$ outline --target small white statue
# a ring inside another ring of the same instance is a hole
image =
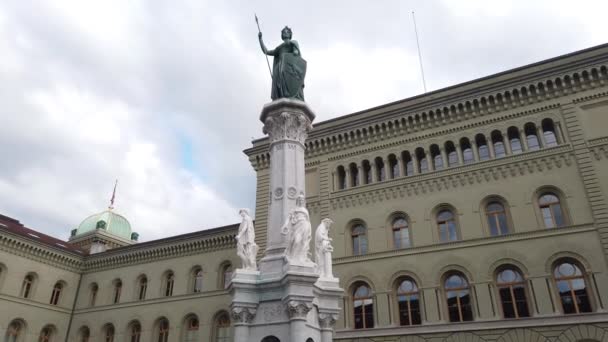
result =
[[[333,248],[331,244],[332,239],[329,236],[329,229],[334,222],[330,219],[325,217],[317,228],[315,234],[315,261],[317,265],[317,269],[321,278],[332,279],[334,278],[332,268],[332,256]]]
[[[285,252],[286,257],[290,262],[303,264],[312,263],[309,257],[309,252],[311,237],[311,225],[308,211],[305,207],[305,200],[303,195],[299,195],[296,201],[296,207],[290,211],[286,221],[281,230],[281,234],[286,235],[287,246]]]
[[[237,242],[237,255],[242,259],[242,269],[249,270],[257,270],[256,260],[256,256],[259,248],[255,242],[255,234],[253,221],[249,213],[249,209],[239,209],[239,214],[241,215],[242,219],[236,238]]]

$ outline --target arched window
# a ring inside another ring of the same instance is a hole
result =
[[[128,330],[129,342],[141,342],[141,338],[142,330],[141,325],[139,322],[135,321],[130,324]]]
[[[434,144],[430,146],[430,150],[431,158],[433,161],[434,169],[436,170],[440,170],[444,168],[444,163],[439,147],[435,144]]]
[[[340,191],[341,190],[346,188],[346,174],[345,170],[343,166],[339,166],[337,169],[337,175],[338,181],[337,187]]]
[[[438,229],[440,242],[458,241],[457,225],[456,224],[455,217],[452,211],[448,209],[444,209],[438,212],[436,217],[436,221]]]
[[[98,283],[93,283],[92,285],[91,283],[90,290],[89,305],[91,306],[95,306],[99,289],[99,286],[96,284]]]
[[[393,234],[394,248],[398,249],[403,248],[407,248],[411,246],[410,238],[409,233],[409,225],[407,219],[404,217],[400,216],[392,220],[392,230]]]
[[[473,319],[472,307],[469,283],[463,275],[459,273],[452,273],[447,276],[444,285],[444,289],[447,302],[448,314],[450,322],[455,322],[472,321]]]
[[[504,144],[504,140],[501,132],[499,131],[493,131],[491,135],[493,147],[494,147],[495,157],[498,158],[505,157],[506,153]]]
[[[203,272],[202,268],[199,267],[195,267],[192,273],[192,280],[193,278],[192,287],[192,291],[195,293],[202,292],[203,286]]]
[[[463,155],[463,161],[465,165],[470,164],[474,162],[474,156],[473,151],[471,147],[471,144],[468,138],[462,138],[460,141],[460,147],[462,151]]]
[[[52,342],[53,338],[53,328],[48,326],[45,326],[41,331],[39,337],[38,342]]]
[[[553,147],[558,145],[558,141],[555,132],[555,127],[553,121],[550,119],[544,119],[541,123],[541,124],[543,131],[543,136],[545,144],[548,147]]]
[[[351,232],[353,255],[362,255],[367,253],[367,242],[366,227],[362,224],[358,223],[352,227]]]
[[[566,259],[557,262],[553,272],[555,282],[561,301],[563,312],[566,314],[573,314],[591,312],[592,310],[590,299],[587,291],[587,287],[584,275],[581,268],[576,262]]]
[[[183,342],[194,342],[199,340],[199,318],[195,315],[189,315],[184,322],[184,327],[183,332],[184,330]]]
[[[21,322],[16,320],[16,321],[11,322],[8,327],[5,334],[5,341],[8,342],[22,342],[24,338],[24,324]]]
[[[87,326],[83,326],[79,331],[79,342],[89,342],[90,340],[90,330]],[[138,340],[137,342],[139,342]]]
[[[380,157],[376,157],[378,158],[375,158],[375,165],[377,172],[377,177],[376,181],[384,181],[385,179],[386,174],[384,161]]]
[[[349,166],[350,172],[350,183],[353,187],[355,186],[359,186],[359,170],[356,164],[355,163],[351,163]]]
[[[27,275],[26,275],[23,281],[21,291],[21,296],[24,298],[30,298],[32,294],[33,290],[34,281],[35,279],[33,275],[29,274]]]
[[[63,285],[59,282],[55,284],[53,288],[50,300],[50,304],[52,305],[56,305],[60,302],[59,301],[63,287]]]
[[[482,134],[478,134],[475,136],[475,140],[477,145],[479,156],[480,161],[489,160],[490,158],[489,148],[488,147],[486,137]]]
[[[419,173],[424,173],[428,172],[428,162],[427,157],[425,151],[421,148],[417,148],[415,152],[419,167]]]
[[[496,276],[496,284],[499,294],[503,315],[504,318],[513,318],[530,317],[526,293],[526,283],[520,271],[513,267],[509,266],[501,269]]]
[[[215,318],[213,336],[214,338],[214,342],[232,342],[232,334],[230,326],[230,319],[227,313],[223,312]]]
[[[114,342],[115,332],[114,326],[111,324],[107,324],[104,328],[103,335],[104,333],[104,342]]]
[[[414,280],[408,277],[409,278],[404,278],[399,281],[397,291],[397,303],[399,314],[399,323],[403,326],[416,325],[421,324],[420,303],[420,296],[418,288]]]
[[[496,236],[508,234],[509,232],[506,213],[505,208],[501,202],[493,201],[488,203],[485,208],[489,231],[491,236]]]
[[[120,279],[116,279],[113,283],[114,288],[113,295],[112,299],[114,304],[116,304],[120,302],[120,300],[122,289],[122,282]]]
[[[524,133],[525,133],[529,151],[534,151],[540,149],[540,145],[537,133],[536,125],[533,123],[527,123],[524,127]]]
[[[512,154],[515,154],[522,153],[523,150],[520,138],[519,130],[515,127],[511,126],[507,131],[509,143],[511,148]]]
[[[410,176],[414,174],[414,166],[412,158],[409,152],[405,151],[406,152],[402,152],[402,160],[405,164],[405,176]]]
[[[233,270],[232,272],[232,267],[231,263],[227,262],[222,265],[221,270],[221,276],[222,274],[221,281],[221,288],[224,289],[228,288],[231,282],[232,276]]]
[[[354,287],[353,294],[353,302],[354,324],[354,329],[359,329],[374,328],[374,303],[371,289],[366,283],[359,283]]]
[[[141,275],[138,282],[138,300],[144,300],[146,297],[146,295],[148,283],[147,277],[145,275]]]
[[[169,321],[164,318],[159,320],[157,325],[156,337],[157,337],[155,342],[168,342],[169,336]]]
[[[362,167],[363,177],[364,184],[368,184],[372,183],[373,179],[372,178],[371,166],[368,160],[364,160],[362,163]]]
[[[552,228],[564,226],[566,225],[562,208],[559,197],[553,193],[544,193],[539,196],[538,202],[539,206],[542,216],[544,224],[546,228]]]
[[[397,159],[395,155],[394,154],[390,154],[388,158],[389,166],[390,178],[392,179],[396,178],[400,176],[399,164]]]
[[[172,296],[173,292],[174,282],[174,274],[171,270],[165,274],[164,281],[164,289],[163,293],[165,297]]]
[[[449,141],[444,144],[445,151],[446,149],[448,167],[452,167],[458,165],[459,163],[458,156],[455,145],[452,141]]]

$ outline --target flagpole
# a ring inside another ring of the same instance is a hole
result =
[[[424,90],[425,94],[427,91],[425,79],[424,72],[420,47],[418,35],[417,28],[414,11],[412,11],[412,15],[415,33],[416,40],[418,52],[419,61],[422,78]]]
[[[117,184],[118,180],[116,179],[113,191],[112,196],[110,200],[110,204],[109,208],[111,211],[114,207],[115,196],[116,192]]]

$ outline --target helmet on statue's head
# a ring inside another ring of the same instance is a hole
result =
[[[281,38],[284,39],[292,39],[292,29],[287,26],[286,26],[282,29],[281,34]]]

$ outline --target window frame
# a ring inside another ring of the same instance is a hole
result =
[[[355,282],[351,288],[351,295],[352,317],[353,323],[352,328],[356,330],[365,329],[373,329],[376,325],[375,309],[376,302],[375,304],[374,291],[368,283],[361,281],[357,281],[359,282]],[[362,303],[361,307],[362,327],[357,327],[356,319],[357,315],[355,311],[356,306],[354,305],[356,301],[361,301]],[[366,306],[365,301],[371,300],[371,313],[369,313],[371,316],[371,326],[367,326],[367,317]],[[356,294],[361,287],[366,287],[368,291],[369,295],[364,297],[357,297]]]
[[[356,222],[351,225],[350,231],[351,247],[352,255],[364,255],[368,253],[369,249],[367,235],[367,226],[362,222]],[[362,247],[361,239],[365,239],[365,251],[362,251],[361,245]],[[360,227],[362,227],[362,233],[355,233],[355,230]],[[354,242],[357,241],[357,244]],[[354,247],[357,245],[357,248]],[[357,251],[357,253],[354,252]]]
[[[472,287],[468,277],[463,273],[459,271],[449,271],[444,275],[442,284],[442,288],[444,300],[444,306],[446,310],[446,314],[447,320],[451,323],[459,323],[475,321],[474,305],[473,294],[473,287]],[[450,306],[448,294],[450,292],[461,292],[466,290],[468,293],[470,303],[468,304],[471,315],[471,320],[464,320],[463,307],[465,304],[461,304],[461,297],[459,293],[456,297],[456,301],[458,309],[459,319],[458,321],[451,321],[450,314]],[[466,287],[461,287],[447,288],[447,281],[453,276],[458,276],[466,282]]]
[[[487,233],[487,236],[494,237],[498,237],[510,234],[513,232],[513,229],[508,202],[501,197],[497,196],[489,196],[481,202],[481,210],[483,213],[483,225]],[[488,207],[493,204],[497,204],[502,207],[502,211],[503,212],[494,210],[489,212]],[[499,217],[501,212],[504,216],[506,227],[504,227],[505,231],[503,233],[502,230]],[[498,234],[493,236],[492,231],[492,226],[490,222],[491,219],[493,219],[495,223],[498,230]]]
[[[34,286],[36,282],[37,277],[33,274],[29,273],[23,279],[22,285],[21,287],[20,296],[25,299],[31,299],[34,295]]]
[[[528,318],[533,316],[533,313],[529,295],[527,278],[523,272],[518,267],[508,264],[497,268],[494,277],[494,283],[496,290],[496,297],[499,304],[503,320],[504,319],[513,319]],[[508,287],[511,300],[512,309],[515,314],[515,317],[506,317],[504,306],[505,304],[501,297],[500,290]],[[517,303],[514,287],[519,285],[522,287],[528,316],[520,314]],[[508,269],[518,275],[521,279],[521,281],[501,282],[499,280],[500,275]]]
[[[410,222],[407,216],[402,214],[396,214],[391,216],[391,218],[389,222],[391,231],[392,247],[394,249],[402,249],[411,248],[412,244],[411,229]],[[403,236],[404,234],[408,237],[405,239],[407,242],[407,246],[402,245],[398,246],[398,239],[395,238],[398,231],[401,236],[400,243],[404,240]],[[396,221],[401,220],[405,221],[405,225],[401,226],[396,226]]]
[[[423,306],[421,293],[420,289],[416,280],[410,276],[400,276],[395,282],[394,288],[395,302],[395,307],[397,319],[394,321],[398,322],[399,326],[414,326],[422,324],[423,310]],[[414,296],[414,295],[418,297],[418,310],[417,314],[419,323],[415,323],[412,317],[412,300],[409,298],[406,300],[407,304],[408,318],[408,324],[402,324],[401,315],[402,311],[400,307],[401,300],[400,299],[401,296]],[[401,284],[406,281],[408,281],[412,283],[415,290],[411,291],[401,292]]]
[[[569,220],[566,212],[564,203],[563,198],[559,192],[550,189],[539,191],[536,197],[536,202],[538,210],[540,215],[540,219],[542,224],[545,229],[552,229],[564,227],[569,225]],[[557,223],[555,216],[555,206],[559,206],[559,211],[561,215],[562,219],[561,225]],[[548,226],[544,215],[544,209],[548,209],[553,226]],[[557,201],[552,202],[548,203],[541,203],[541,199],[546,196],[551,196],[555,197]]]
[[[449,206],[439,206],[434,211],[434,217],[436,230],[438,239],[437,240],[441,243],[448,243],[452,242],[461,241],[460,229],[457,217],[457,212],[453,207]],[[452,217],[451,220],[440,220],[439,215],[446,211],[451,213]],[[443,241],[441,231],[442,224],[445,224],[447,229],[448,229],[447,233],[448,239]],[[450,234],[449,233],[449,222],[453,222],[455,237],[457,238],[453,239],[449,239]]]
[[[574,315],[595,312],[595,303],[592,297],[591,298],[592,292],[590,289],[591,282],[588,281],[586,270],[581,263],[576,260],[568,258],[560,258],[554,262],[551,271],[551,277],[553,280],[553,284],[555,288],[557,298],[560,304],[561,312],[565,315]],[[586,297],[588,301],[589,311],[581,311],[578,304],[577,299],[575,287],[573,285],[572,280],[582,280],[585,287],[584,289]],[[569,288],[569,293],[576,312],[566,312],[558,283],[561,281],[567,281]],[[555,274],[562,264],[571,264],[579,270],[581,274],[578,276],[568,276],[557,278]]]
[[[53,287],[51,296],[50,301],[50,305],[55,305],[55,306],[59,305],[59,304],[64,286],[61,282],[57,282]]]

